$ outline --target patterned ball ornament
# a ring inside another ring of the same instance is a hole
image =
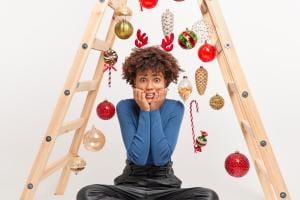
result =
[[[184,49],[191,49],[196,45],[198,38],[197,40],[197,36],[196,33],[191,30],[187,29],[186,30],[180,33],[178,37],[178,42],[180,46]]]
[[[243,154],[236,151],[236,152],[231,154],[226,158],[225,163],[225,168],[228,174],[234,177],[241,177],[247,174],[248,170],[249,172],[250,164],[248,158],[244,155]]]
[[[216,109],[214,110],[218,110],[220,109],[224,106],[225,102],[222,96],[221,96],[217,94],[212,97],[211,98],[209,103],[210,103],[211,108]]]
[[[104,120],[108,120],[112,118],[113,117],[115,113],[115,109],[114,105],[110,102],[106,100],[105,100],[99,104],[98,105],[96,110],[97,112],[98,117]]]
[[[202,45],[201,45],[198,51],[198,57],[199,57],[201,61],[205,62],[209,62],[213,60],[216,56],[216,48],[212,45],[206,42]]]
[[[98,151],[102,149],[105,143],[105,137],[103,133],[100,130],[96,129],[93,125],[93,128],[87,132],[86,133],[84,136],[83,140],[83,144],[86,150],[93,152]]]

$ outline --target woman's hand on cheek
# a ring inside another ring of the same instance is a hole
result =
[[[155,96],[152,102],[151,101],[150,110],[155,110],[159,109],[161,105],[162,105],[166,98],[167,92],[167,90],[169,89],[165,88],[163,89],[157,90],[159,91],[155,93]]]
[[[133,95],[136,102],[140,108],[141,110],[146,111],[150,111],[150,106],[147,101],[145,97],[145,95],[144,91],[137,88],[134,88],[133,91]]]

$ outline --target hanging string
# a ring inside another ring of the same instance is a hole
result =
[[[193,112],[192,108],[193,104],[194,103],[196,107],[196,112],[199,112],[198,102],[196,100],[192,100],[190,103],[190,118],[192,131],[192,135],[193,143],[194,151],[195,153],[200,152],[201,152],[201,147],[198,145],[197,145],[195,137],[194,128],[193,117],[192,110]]]

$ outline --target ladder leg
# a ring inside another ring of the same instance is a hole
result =
[[[102,52],[99,58],[96,70],[94,74],[93,80],[96,81],[97,85],[96,89],[94,91],[90,91],[87,96],[81,115],[81,117],[86,118],[84,119],[89,119],[95,100],[99,89],[103,74],[103,70],[104,62],[103,55]],[[77,130],[74,136],[69,152],[71,155],[75,156],[79,153],[78,152],[83,136],[87,123],[87,122],[81,127],[83,128],[77,129]],[[60,179],[56,188],[56,190],[55,194],[60,195],[64,193],[70,174],[71,173],[67,166],[65,166],[63,171],[62,171]],[[109,27],[107,35],[105,40],[106,42],[106,46],[108,47],[112,47],[115,37],[114,29],[115,25],[118,21],[113,15],[113,18]],[[120,4],[124,5],[126,4],[126,0],[120,0]]]
[[[82,43],[82,47],[78,50],[74,61],[67,79],[65,83],[63,91],[61,94],[57,104],[45,135],[45,138],[42,143],[39,150],[27,181],[22,193],[20,199],[25,200],[29,200],[33,198],[34,194],[44,172],[48,160],[54,146],[55,141],[60,129],[65,116],[70,104],[74,92],[79,79],[82,73],[83,68],[87,58],[89,51],[85,50],[87,44],[92,44],[94,40],[101,19],[94,20],[94,24],[90,24],[89,32],[87,32]],[[93,12],[95,16],[96,13],[103,10],[103,8],[107,6],[107,2],[101,3],[98,2],[94,8]]]
[[[214,31],[213,38],[218,50],[218,61],[226,84],[229,85],[235,84],[235,93],[230,95],[235,111],[240,122],[243,120],[247,122],[252,130],[252,139],[248,139],[248,136],[245,137],[249,149],[254,162],[258,160],[263,162],[262,166],[266,167],[267,177],[269,178],[261,177],[260,180],[267,198],[276,199],[289,199],[291,198],[289,194],[273,152],[271,146],[264,129],[258,112],[243,73],[236,53],[219,6],[217,0],[198,0],[201,12],[204,16],[214,27]],[[275,197],[272,191],[273,186],[275,193]],[[253,143],[249,142],[253,139]],[[261,174],[258,172],[259,178]],[[271,186],[268,186],[267,181]]]

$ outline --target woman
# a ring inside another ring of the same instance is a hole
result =
[[[175,58],[170,54],[156,47],[145,47],[147,48],[135,49],[125,61],[123,65],[123,77],[133,88],[133,99],[121,100],[117,105],[117,113],[120,125],[123,140],[127,153],[126,165],[121,175],[114,179],[115,185],[102,185],[98,184],[87,186],[81,189],[77,196],[77,200],[96,200],[100,199],[121,200],[135,200],[139,199],[156,200],[182,200],[186,199],[201,200],[218,200],[217,194],[212,190],[200,187],[186,188],[181,188],[181,180],[175,176],[172,167],[171,156],[175,148],[184,112],[184,105],[179,101],[166,99],[167,92],[167,88],[172,81],[176,83],[180,69]]]

